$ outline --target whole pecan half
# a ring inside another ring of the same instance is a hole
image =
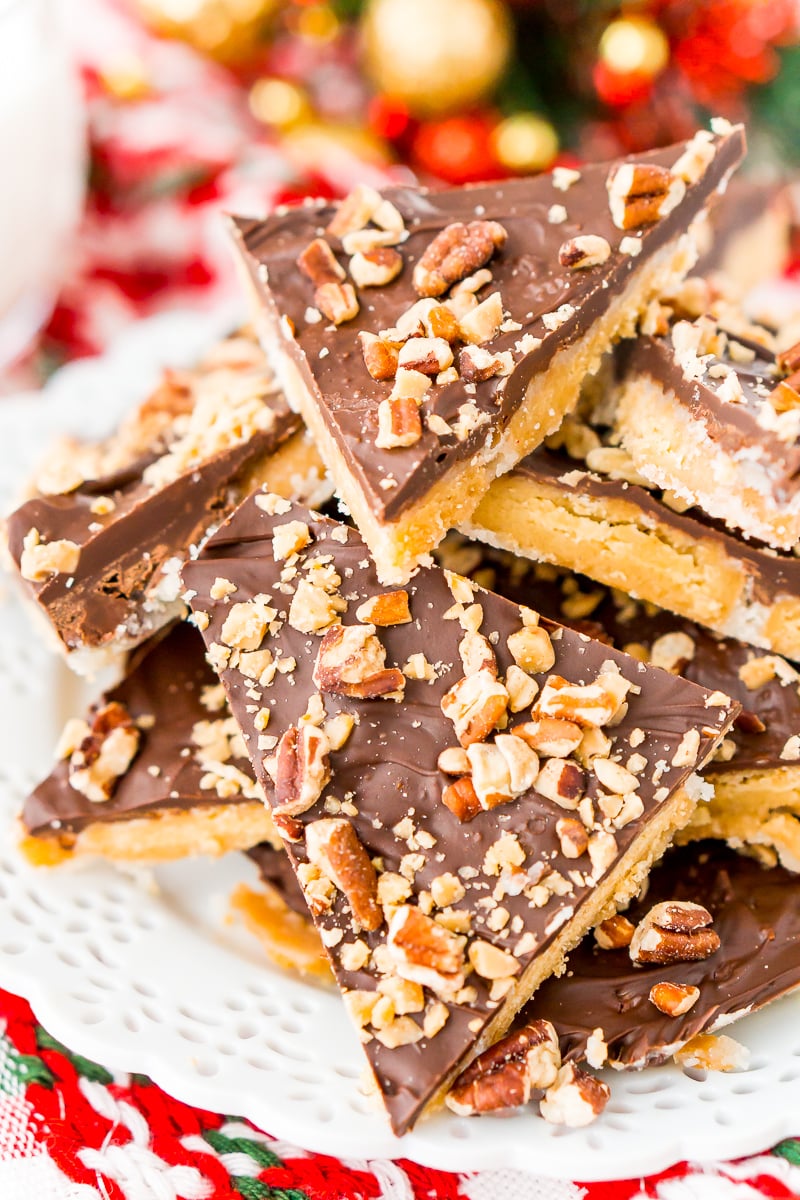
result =
[[[414,268],[413,285],[420,296],[433,297],[441,295],[453,284],[465,278],[489,260],[496,250],[503,246],[507,238],[507,231],[497,221],[479,220],[466,224],[459,222],[446,226],[431,242]]]

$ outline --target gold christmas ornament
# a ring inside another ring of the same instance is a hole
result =
[[[311,121],[298,124],[287,130],[281,143],[287,154],[299,167],[311,171],[320,171],[334,179],[341,175],[350,178],[355,162],[369,163],[379,167],[385,166],[391,157],[386,144],[367,129],[359,125],[324,121]]]
[[[608,25],[601,38],[599,48],[599,57],[609,69],[618,74],[640,74],[653,78],[666,67],[670,57],[669,42],[662,29],[648,18],[640,16],[629,16],[617,19]]]
[[[512,26],[508,8],[499,0],[370,0],[362,24],[365,65],[372,80],[379,90],[403,101],[414,115],[425,117],[436,116],[475,104],[495,87],[508,61],[512,43]]]
[[[252,86],[249,93],[249,107],[254,117],[265,124],[284,130],[311,118],[312,108],[304,91],[292,82],[276,78],[263,78],[256,81]]]
[[[522,112],[504,119],[492,132],[492,148],[496,158],[506,169],[516,172],[529,172],[543,170],[551,165],[557,154],[559,146],[557,134],[551,123],[542,117],[530,112]]]
[[[185,41],[199,51],[225,63],[239,62],[248,59],[254,52],[263,38],[268,20],[280,6],[283,0],[136,0],[137,7],[148,24],[160,34]]]

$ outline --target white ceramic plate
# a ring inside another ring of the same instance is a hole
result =
[[[393,1138],[380,1111],[361,1093],[362,1054],[337,996],[304,984],[265,964],[254,941],[226,924],[227,898],[235,880],[256,875],[244,856],[180,863],[137,878],[100,863],[51,871],[30,869],[13,848],[13,818],[28,788],[48,771],[61,722],[82,707],[88,693],[37,641],[8,580],[0,597],[0,807],[5,835],[0,853],[0,984],[29,998],[42,1022],[64,1043],[112,1068],[147,1073],[171,1094],[207,1109],[242,1115],[281,1139],[346,1158],[409,1157],[427,1165],[460,1171],[513,1167],[573,1179],[626,1178],[658,1170],[679,1159],[709,1160],[757,1151],[800,1129],[800,995],[739,1023],[735,1035],[753,1051],[748,1072],[693,1081],[671,1066],[629,1074],[607,1073],[614,1095],[601,1120],[583,1131],[548,1126],[529,1110],[506,1119],[436,1117],[402,1140]],[[105,358],[64,368],[39,398],[29,396],[0,402],[0,505],[7,506],[15,488],[41,451],[41,433],[67,429],[97,435],[151,385],[160,364],[188,362],[228,323],[226,319],[173,314],[137,325]]]

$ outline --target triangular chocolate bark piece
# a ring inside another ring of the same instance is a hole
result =
[[[352,1014],[395,1131],[402,1134],[439,1099],[466,1059],[498,1036],[539,983],[560,968],[569,949],[597,922],[637,892],[652,860],[692,811],[700,786],[689,782],[731,724],[738,707],[722,696],[640,663],[437,568],[422,568],[406,589],[385,590],[357,531],[261,492],[244,503],[183,572],[188,595],[219,674]]]
[[[402,582],[449,528],[466,520],[495,475],[507,470],[551,433],[577,401],[581,383],[615,339],[633,332],[637,318],[655,296],[674,290],[697,256],[692,225],[726,183],[745,151],[743,130],[721,123],[718,132],[631,159],[515,180],[436,192],[413,188],[357,189],[337,208],[323,201],[280,210],[263,221],[235,219],[234,230],[255,295],[255,316],[260,336],[291,404],[301,412],[385,582]]]

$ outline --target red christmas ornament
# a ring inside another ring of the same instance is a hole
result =
[[[415,166],[420,170],[455,184],[494,178],[503,174],[491,150],[491,135],[495,125],[494,119],[482,112],[422,124],[413,139],[412,154]]]
[[[408,133],[411,122],[410,114],[407,107],[402,101],[386,95],[376,95],[370,101],[368,107],[368,123],[371,130],[375,135],[389,141],[399,141]]]
[[[602,61],[598,61],[593,68],[593,83],[599,98],[610,107],[623,107],[648,99],[653,93],[653,80],[651,76],[639,72],[621,73],[614,71]]]

